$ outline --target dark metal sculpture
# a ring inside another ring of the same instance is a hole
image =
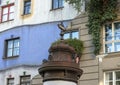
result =
[[[63,24],[62,22],[58,24],[58,28],[62,31],[60,32],[61,40],[63,40],[64,32],[65,34],[66,29]]]

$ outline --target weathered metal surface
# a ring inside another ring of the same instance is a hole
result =
[[[80,77],[81,76],[83,71],[79,68],[79,64],[75,62],[75,52],[74,48],[73,48],[68,45],[61,42],[60,44],[55,45],[51,47],[50,46],[49,52],[50,54],[47,61],[42,64],[39,69],[39,73],[42,75],[43,79],[43,81],[58,80],[63,80],[72,81],[77,83],[77,81]]]

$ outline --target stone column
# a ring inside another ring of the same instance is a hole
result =
[[[48,60],[44,60],[43,64],[40,66],[39,71],[40,74],[43,78],[43,85],[77,85],[77,82],[80,77],[81,76],[83,71],[79,68],[79,64],[77,62],[76,64],[75,57],[76,59],[75,55],[75,51],[74,48],[71,47],[66,44],[65,44],[61,42],[61,43],[50,47],[49,52],[50,56],[49,54]]]

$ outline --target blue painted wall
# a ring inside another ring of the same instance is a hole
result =
[[[60,37],[59,35],[60,31],[57,26],[58,21],[53,23],[49,23],[37,25],[25,26],[16,27],[6,31],[0,33],[0,69],[4,69],[9,67],[21,65],[39,65],[41,64],[43,59],[47,59],[48,57],[48,50],[52,42],[53,42],[59,38]],[[6,39],[10,39],[11,37],[12,34],[15,37],[20,37],[20,56],[16,58],[8,59],[3,59],[4,53],[4,43]],[[67,24],[67,22],[64,23]]]

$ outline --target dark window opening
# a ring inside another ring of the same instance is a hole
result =
[[[24,1],[24,14],[30,14],[31,12],[31,0],[26,0],[28,1]]]
[[[7,85],[14,85],[14,78],[8,78],[7,81]]]
[[[20,76],[20,85],[30,85],[30,77],[32,76],[28,75],[24,75],[26,76]]]
[[[20,39],[18,38],[13,38],[15,39],[10,39],[5,41],[5,58],[15,57],[19,56],[19,52],[20,44],[19,46],[20,42]]]
[[[63,7],[63,0],[52,0],[52,9],[55,9]]]

